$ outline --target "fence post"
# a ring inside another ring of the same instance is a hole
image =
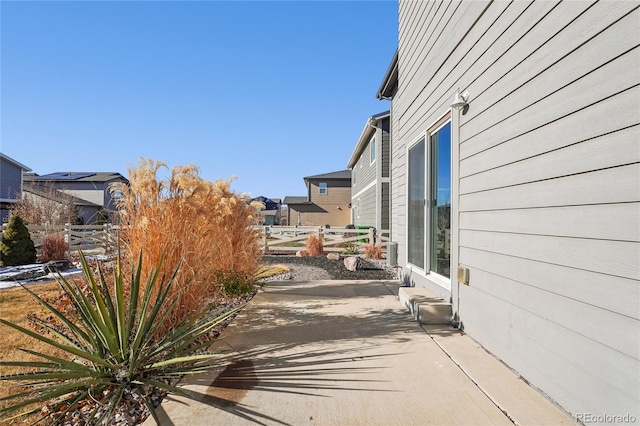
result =
[[[110,223],[106,223],[105,222],[103,231],[104,233],[105,254],[110,252],[111,250],[111,232],[112,232]]]
[[[265,226],[263,232],[264,232],[263,237],[263,246],[264,246],[263,250],[263,254],[268,254],[269,250],[268,243],[269,230],[269,226]]]
[[[369,244],[373,245],[371,246],[375,245],[376,229],[377,228],[372,227],[368,229],[368,234]]]
[[[69,246],[70,250],[71,250],[72,241],[71,236],[71,224],[69,223],[65,223],[64,234],[65,232],[65,237],[66,241]]]

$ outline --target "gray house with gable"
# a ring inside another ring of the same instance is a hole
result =
[[[120,194],[112,192],[112,185],[116,183],[123,183],[128,184],[128,180],[118,172],[57,172],[45,175],[26,175],[24,180],[34,186],[39,185],[51,185],[56,189],[72,196],[89,202],[93,205],[101,206],[108,213],[114,213],[117,209],[116,201]],[[91,219],[86,223],[92,223]]]
[[[372,226],[381,230],[388,230],[390,223],[390,112],[386,111],[368,118],[346,167],[351,168],[351,223],[357,226]]]
[[[0,219],[5,223],[9,218],[10,212],[12,205],[20,201],[22,196],[23,182],[23,177],[25,172],[30,172],[31,169],[8,156],[0,152]]]

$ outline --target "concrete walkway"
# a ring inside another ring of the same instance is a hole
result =
[[[466,336],[449,326],[435,325],[421,327],[397,299],[398,283],[377,281],[314,281],[310,282],[280,282],[267,284],[234,320],[213,348],[220,353],[219,368],[206,375],[190,377],[184,381],[184,388],[191,392],[196,400],[173,396],[164,401],[158,411],[162,425],[429,425],[451,425],[574,424],[571,419]],[[145,424],[155,424],[149,418]]]

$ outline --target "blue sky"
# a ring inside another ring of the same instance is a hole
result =
[[[203,178],[211,181],[237,176],[231,187],[236,191],[272,197],[305,195],[304,176],[344,170],[368,116],[390,109],[389,102],[374,97],[397,46],[397,1],[233,1],[170,2],[166,1],[71,1],[17,2],[4,0],[0,4],[0,120],[0,151],[41,174],[63,171],[116,171],[124,175],[144,157],[174,165],[196,164]]]

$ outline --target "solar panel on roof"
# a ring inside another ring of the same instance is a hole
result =
[[[96,175],[95,173],[85,172],[57,172],[46,175],[39,176],[38,178],[42,180],[75,180],[88,177]]]

